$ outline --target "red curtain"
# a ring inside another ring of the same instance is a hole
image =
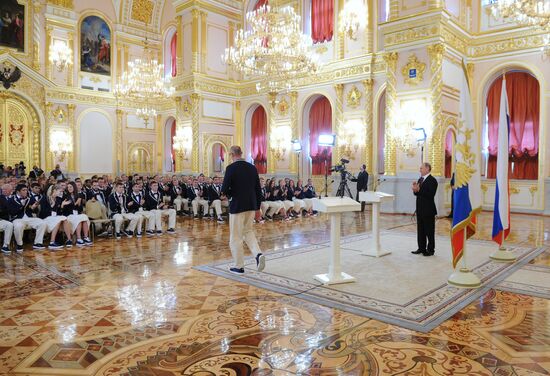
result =
[[[326,97],[320,97],[312,104],[309,115],[309,134],[310,156],[312,160],[312,175],[325,175],[325,160],[326,162],[326,166],[331,167],[332,151],[330,147],[320,147],[318,144],[318,136],[321,134],[332,134],[332,111],[330,103]]]
[[[453,140],[453,133],[449,130],[447,133],[445,143],[445,177],[447,178],[451,178],[452,172],[452,152],[453,146],[452,148]]]
[[[251,145],[252,157],[259,174],[265,174],[267,171],[267,117],[263,106],[259,106],[253,113],[251,121]]]
[[[508,97],[510,118],[510,129],[509,152],[510,159],[509,174],[510,178],[534,180],[538,179],[538,155],[539,133],[540,101],[540,89],[538,81],[531,74],[524,72],[506,73],[506,88]],[[502,77],[499,77],[490,88],[487,99],[489,154],[488,164],[486,178],[495,178],[498,146],[498,135],[500,100],[502,84]]]
[[[263,6],[264,5],[268,5],[268,0],[258,0],[255,5],[254,8],[254,10],[256,10]]]
[[[332,40],[333,35],[334,23],[334,0],[311,0],[311,36],[314,44]]]
[[[172,168],[173,166],[172,171],[175,171],[175,165],[176,155],[174,149],[174,137],[176,134],[176,120],[174,119],[173,118],[170,127],[170,142],[171,148]]]
[[[170,43],[171,55],[171,73],[172,77],[175,77],[177,73],[177,33],[174,33]]]

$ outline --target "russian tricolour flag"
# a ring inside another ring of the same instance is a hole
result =
[[[453,221],[451,232],[451,242],[453,253],[453,268],[462,257],[466,239],[472,236],[476,231],[477,215],[481,210],[480,150],[478,133],[476,131],[470,90],[465,67],[463,66],[462,84],[460,94],[460,115],[455,148],[455,185],[454,198]]]
[[[492,236],[493,240],[501,246],[503,242],[508,236],[510,232],[510,206],[509,183],[508,171],[509,165],[509,147],[510,119],[505,76],[503,79],[501,92],[499,117],[498,140],[496,183],[493,224]]]

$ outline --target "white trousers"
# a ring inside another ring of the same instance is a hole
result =
[[[23,234],[24,230],[29,229],[35,229],[36,233],[34,241],[35,244],[42,244],[45,231],[47,226],[45,222],[41,219],[32,217],[26,217],[28,218],[16,219],[13,222],[13,231],[14,235],[17,245],[23,245]]]
[[[126,229],[126,231],[135,231],[136,228],[138,223],[139,218],[140,217],[136,215],[131,213],[126,213],[122,214],[116,214],[112,217],[115,221],[115,231],[116,233],[120,233],[122,225],[124,220],[129,220],[129,223]]]
[[[303,201],[305,205],[305,210],[308,211],[312,210],[313,206],[313,199],[309,199],[305,198]]]
[[[257,241],[253,228],[253,222],[255,215],[255,211],[247,211],[242,213],[232,214],[229,215],[230,236],[230,240],[229,244],[236,268],[244,268],[243,240],[245,242],[254,256],[262,252]]]
[[[155,216],[155,226],[157,231],[162,231],[162,217],[168,217],[168,228],[171,229],[175,229],[176,221],[176,210],[174,209],[159,209],[155,210],[152,210]]]
[[[282,201],[267,201],[269,208],[267,212],[266,211],[266,215],[272,216],[273,214],[277,213],[282,209],[284,209],[284,205]]]
[[[6,220],[0,220],[0,229],[4,234],[4,238],[3,245],[5,246],[9,246],[12,236],[14,227],[12,223]]]
[[[208,214],[208,206],[209,208],[208,202],[207,200],[200,198],[195,198],[192,202],[192,207],[193,213],[194,215],[198,215],[198,209],[199,205],[202,206],[204,215],[205,214]]]
[[[181,196],[177,196],[173,201],[175,207],[177,211],[181,211],[182,209],[182,204],[184,208],[184,210],[188,210],[189,204],[187,199],[183,199]]]
[[[154,231],[156,222],[156,216],[154,212],[152,211],[139,211],[135,213],[134,214],[138,216],[138,222],[137,226],[138,232],[141,232],[143,227],[143,220],[146,220],[146,229],[149,231]]]
[[[226,200],[223,201],[219,200],[214,200],[211,205],[210,207],[214,209],[217,217],[220,217],[222,214],[222,207],[229,207],[229,202]]]

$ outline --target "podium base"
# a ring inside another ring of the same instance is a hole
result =
[[[516,261],[516,257],[514,253],[512,251],[508,251],[504,248],[499,248],[497,251],[493,252],[490,256],[491,259],[498,262],[507,262],[511,263]]]
[[[381,250],[377,251],[372,249],[364,251],[361,253],[363,256],[378,257],[382,257],[391,254],[391,251],[385,251]]]
[[[328,273],[326,274],[319,274],[314,276],[315,280],[319,281],[325,285],[330,285],[346,283],[351,283],[356,281],[356,279],[348,274],[341,271],[340,275],[333,276],[331,277]]]
[[[448,283],[454,286],[464,288],[476,288],[481,286],[481,280],[472,272],[469,269],[463,268],[452,273],[448,279]]]

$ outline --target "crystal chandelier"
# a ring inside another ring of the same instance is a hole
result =
[[[339,31],[352,40],[357,40],[357,33],[360,29],[364,29],[366,27],[367,17],[367,8],[366,8],[363,0],[348,0],[346,3],[339,16]]]
[[[128,69],[122,75],[120,79],[120,83],[116,86],[115,91],[116,95],[125,97],[140,103],[140,107],[136,111],[136,115],[144,120],[146,128],[150,118],[153,118],[158,114],[153,104],[174,94],[175,90],[170,84],[170,77],[164,77],[164,68],[163,64],[159,64],[152,51],[148,48],[147,37],[145,41],[144,51],[145,59],[138,58],[131,62],[128,62]]]
[[[494,2],[491,8],[494,17],[496,18],[501,17],[518,23],[522,25],[530,25],[539,27],[544,30],[550,32],[550,0],[499,0]]]
[[[293,79],[302,74],[308,74],[315,73],[319,67],[316,54],[311,52],[312,44],[311,38],[301,32],[301,17],[295,13],[293,8],[289,6],[281,7],[272,7],[268,5],[264,5],[259,8],[246,14],[246,19],[252,30],[239,30],[236,34],[233,46],[226,49],[222,57],[223,62],[244,75],[260,76],[261,81],[256,87],[258,91],[265,89],[274,92],[289,90]]]

